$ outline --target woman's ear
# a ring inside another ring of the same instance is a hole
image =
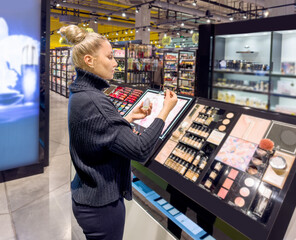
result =
[[[90,55],[85,55],[84,58],[84,60],[87,66],[91,68],[94,68],[94,58]]]

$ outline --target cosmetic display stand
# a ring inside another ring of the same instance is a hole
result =
[[[296,190],[296,165],[295,161],[296,147],[296,132],[295,117],[287,115],[241,107],[230,104],[199,98],[190,110],[188,114],[181,118],[180,123],[166,136],[165,141],[148,162],[145,166],[186,196],[195,202],[226,222],[251,239],[282,239],[285,233],[296,204],[295,194]]]
[[[113,79],[114,83],[116,83],[120,84],[125,83],[126,78],[127,74],[127,70],[126,66],[127,62],[126,55],[127,57],[127,44],[122,44],[124,45],[119,45],[113,46],[113,49],[114,57],[118,64],[118,66],[116,67]]]
[[[202,55],[208,62],[200,59],[199,71],[201,71],[198,84],[201,88],[198,96],[200,96],[212,99],[256,108],[269,110],[291,114],[295,114],[296,94],[296,59],[293,53],[295,47],[296,33],[296,15],[287,15],[283,16],[222,24],[210,25],[201,25],[199,33],[200,42],[203,47],[203,55],[208,54],[208,59]],[[211,42],[209,50],[206,41]],[[212,37],[213,41],[209,41]]]
[[[177,51],[173,51],[169,50],[171,51],[164,51],[163,57],[163,61],[164,81],[164,89],[169,89],[174,91],[178,90],[177,89],[178,80],[177,82],[178,76],[178,53]]]
[[[56,92],[68,98],[69,96],[69,88],[70,84],[74,81],[75,75],[75,71],[70,61],[70,50],[72,50],[68,47],[60,47],[62,48],[58,48],[50,50],[51,55],[50,56],[50,82],[51,90]]]
[[[194,96],[194,92],[196,77],[196,70],[195,72],[196,66],[196,62],[197,50],[191,49],[189,48],[188,50],[184,49],[185,50],[179,50],[178,55],[179,62],[178,65],[178,81],[177,85],[178,93],[186,95]]]

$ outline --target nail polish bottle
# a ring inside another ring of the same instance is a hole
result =
[[[185,163],[180,171],[180,174],[183,175],[184,175],[184,174],[187,169],[189,164],[187,163]]]
[[[192,164],[195,166],[197,166],[198,165],[200,161],[201,155],[198,153],[194,160]]]

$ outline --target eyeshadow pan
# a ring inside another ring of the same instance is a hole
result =
[[[228,175],[229,178],[234,179],[237,177],[238,171],[234,169],[231,169],[230,173]]]
[[[217,195],[223,199],[225,198],[228,192],[229,191],[223,188],[220,188],[220,189]]]
[[[226,189],[230,189],[233,183],[233,180],[232,180],[228,178],[227,177],[222,186],[226,188]]]
[[[239,191],[241,196],[245,197],[249,196],[250,192],[250,190],[246,187],[242,187]]]
[[[249,166],[247,170],[248,173],[252,175],[254,175],[258,173],[258,169],[254,166]]]
[[[261,165],[263,163],[262,160],[261,160],[257,158],[252,158],[253,165],[254,164],[257,166]]]
[[[224,131],[226,130],[226,126],[224,125],[220,125],[222,126],[219,126],[218,130],[223,132]]]
[[[230,121],[229,119],[225,119],[221,122],[225,125],[227,125],[231,122]]]
[[[251,187],[253,187],[255,183],[255,181],[251,178],[246,178],[244,182],[246,186]]]
[[[229,113],[225,116],[230,119],[233,118],[234,114],[233,113]]]
[[[241,197],[237,197],[234,202],[235,202],[236,205],[240,207],[243,207],[245,204],[245,200]]]

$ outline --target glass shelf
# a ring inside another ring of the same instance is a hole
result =
[[[220,73],[224,73],[237,74],[252,75],[263,76],[267,76],[269,75],[269,71],[238,71],[230,69],[216,69],[215,67],[214,72]]]

